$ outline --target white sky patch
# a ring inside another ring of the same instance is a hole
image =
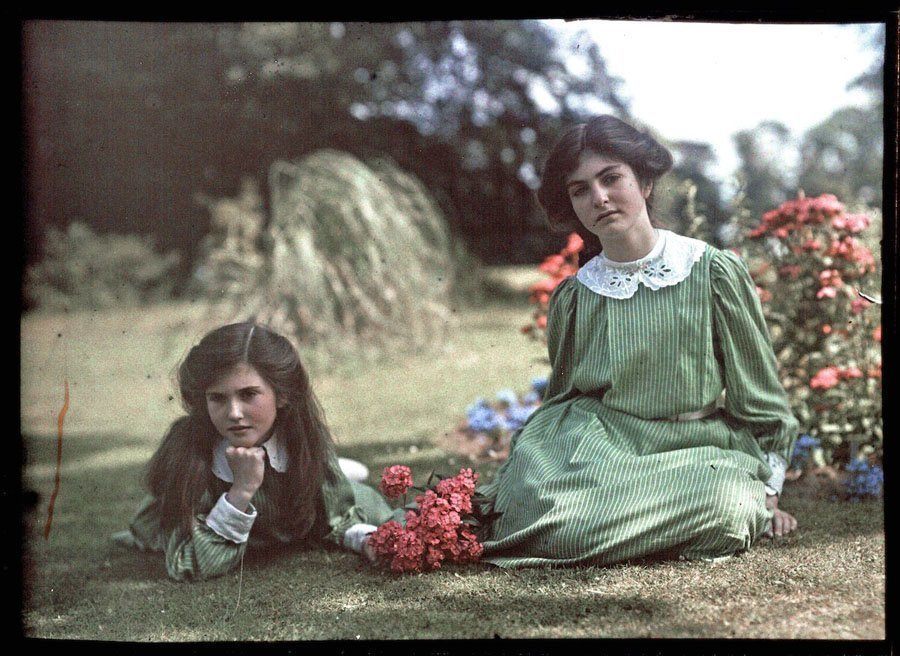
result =
[[[652,21],[548,21],[549,25],[568,34],[585,28],[597,42],[610,74],[622,78],[620,93],[629,102],[633,115],[669,139],[701,141],[712,144],[719,162],[711,173],[725,182],[739,163],[731,139],[734,132],[755,127],[762,120],[773,120],[786,124],[795,139],[841,107],[864,104],[868,97],[864,92],[847,90],[847,84],[870,68],[878,56],[855,25],[773,25]]]

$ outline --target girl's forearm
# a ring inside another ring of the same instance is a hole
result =
[[[226,496],[227,500],[233,507],[242,512],[246,512],[249,507],[254,491],[248,491],[245,487],[237,485],[233,485],[228,492]]]

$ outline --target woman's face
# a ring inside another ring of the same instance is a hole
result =
[[[566,178],[566,186],[573,209],[583,226],[598,237],[602,243],[604,239],[620,237],[636,228],[644,230],[651,227],[646,202],[652,188],[652,183],[642,187],[633,170],[627,163],[590,151],[586,151],[581,154],[578,167]]]
[[[205,394],[209,416],[217,431],[230,442],[232,446],[249,447],[257,446],[269,439],[275,421],[278,405],[275,392],[271,385],[249,364],[241,363],[229,370],[208,387]]]

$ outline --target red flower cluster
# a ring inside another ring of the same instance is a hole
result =
[[[839,215],[832,218],[832,227],[839,230],[846,230],[852,233],[859,233],[868,227],[870,223],[869,217],[863,214],[849,215]]]
[[[851,303],[851,311],[855,314],[859,314],[863,312],[870,304],[870,302],[862,298],[856,298]]]
[[[826,390],[834,387],[842,380],[862,378],[863,374],[858,368],[854,366],[843,368],[832,366],[828,366],[817,372],[810,381],[810,387],[813,389],[819,389]]]
[[[529,301],[537,306],[533,314],[533,322],[520,330],[526,334],[540,333],[547,328],[547,313],[550,296],[557,286],[566,278],[575,274],[578,269],[578,254],[584,247],[582,238],[576,233],[571,233],[568,238],[567,244],[559,253],[548,256],[537,269],[550,276],[530,286],[530,296]]]
[[[779,238],[785,238],[792,232],[807,224],[819,224],[827,219],[845,214],[845,206],[833,195],[827,193],[815,198],[801,197],[787,201],[778,208],[764,214],[760,225],[749,233],[749,237],[759,237],[767,234],[771,234]],[[854,226],[859,224],[854,220]]]
[[[444,561],[455,563],[475,562],[480,558],[483,548],[476,536],[464,519],[473,509],[472,500],[478,475],[470,469],[462,469],[456,476],[441,480],[433,489],[429,489],[416,497],[417,509],[406,511],[406,527],[393,520],[381,525],[370,537],[370,543],[380,563],[397,572],[418,572],[439,569]],[[385,474],[401,465],[385,469]]]
[[[825,297],[830,298],[835,298],[837,294],[837,289],[844,284],[840,276],[840,272],[835,269],[829,269],[820,272],[819,279],[821,286],[816,295],[816,298],[820,299]]]
[[[406,493],[413,483],[411,471],[409,467],[402,465],[394,465],[383,470],[382,479],[379,485],[380,490],[388,499],[396,499]]]
[[[856,239],[850,236],[846,236],[839,240],[833,240],[826,254],[832,256],[840,257],[852,262],[860,263],[862,272],[875,270],[875,260],[873,255],[869,249]]]

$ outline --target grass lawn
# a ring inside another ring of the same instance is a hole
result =
[[[293,551],[268,562],[247,558],[243,570],[212,581],[186,585],[167,580],[162,558],[116,551],[107,544],[108,534],[125,527],[140,497],[140,471],[170,421],[180,413],[173,383],[174,368],[189,347],[210,327],[201,308],[183,303],[134,312],[95,312],[23,317],[21,416],[27,456],[24,482],[42,496],[26,527],[25,634],[35,637],[146,641],[542,637],[672,637],[885,639],[885,570],[882,503],[841,504],[786,497],[781,505],[798,516],[801,528],[795,536],[763,544],[740,557],[717,563],[670,562],[601,568],[506,570],[473,566],[402,578],[370,569],[354,554],[337,551]],[[384,465],[410,464],[421,484],[432,469],[453,474],[465,461],[436,447],[438,436],[454,427],[470,401],[508,387],[524,392],[533,377],[547,374],[543,348],[517,333],[529,314],[525,304],[500,302],[458,312],[459,324],[450,343],[437,354],[398,357],[377,364],[356,362],[330,368],[311,366],[313,383],[336,437],[339,454],[360,459],[371,468],[373,484]],[[62,404],[64,379],[70,384],[70,407],[66,416],[61,485],[48,541],[41,537],[53,484],[56,458],[56,418]],[[491,479],[496,465],[478,466],[483,481]]]

